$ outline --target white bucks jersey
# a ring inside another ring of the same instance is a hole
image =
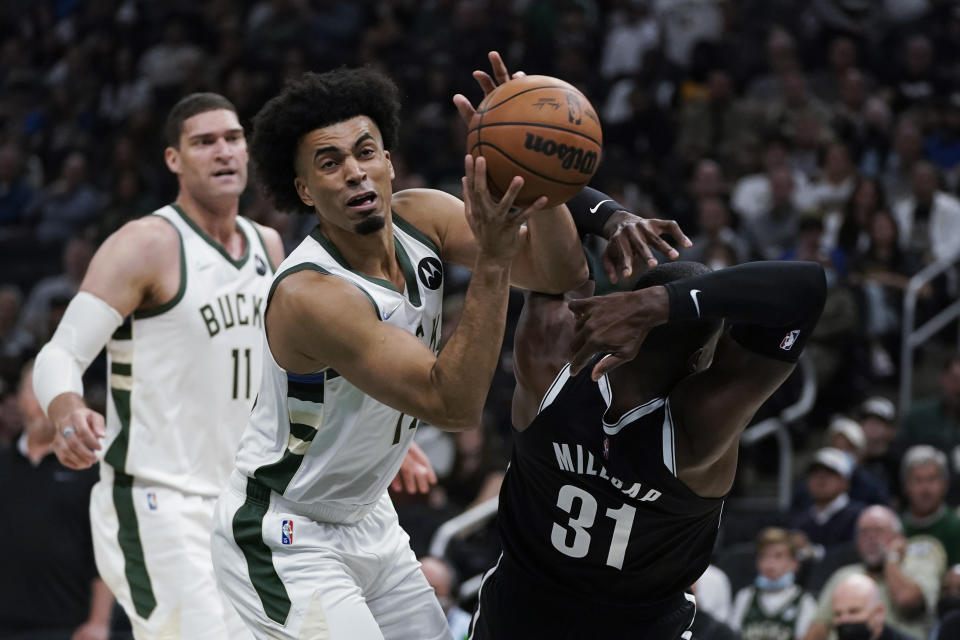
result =
[[[326,513],[345,513],[376,503],[398,471],[415,432],[417,420],[371,398],[330,368],[305,376],[287,372],[273,361],[269,348],[264,348],[263,385],[237,458],[238,470],[294,502],[328,506]],[[405,278],[404,292],[398,291],[389,281],[365,276],[352,270],[334,245],[316,228],[279,267],[271,292],[286,275],[308,269],[346,279],[366,294],[380,320],[416,335],[424,345],[436,352],[440,333],[442,290],[442,266],[436,246],[417,229],[393,213],[394,247]]]
[[[162,307],[134,312],[115,333],[107,345],[109,381],[105,462],[113,467],[119,481],[124,475],[205,496],[218,496],[233,467],[234,456],[259,387],[261,371],[261,334],[267,294],[274,271],[260,234],[250,221],[237,217],[237,228],[245,235],[246,252],[236,261],[174,204],[153,212],[171,223],[180,235],[180,286],[174,298]]]

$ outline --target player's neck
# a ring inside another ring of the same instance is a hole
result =
[[[621,410],[626,411],[655,398],[663,398],[667,396],[682,376],[665,370],[658,366],[653,366],[648,362],[639,363],[635,360],[609,372],[608,377],[613,393],[612,410],[617,411]]]
[[[378,278],[390,281],[402,292],[404,283],[403,273],[396,256],[392,226],[392,221],[388,218],[383,228],[373,233],[364,235],[326,223],[321,219],[319,224],[321,232],[335,245],[352,270],[370,277]]]
[[[195,198],[187,191],[181,190],[175,202],[188,217],[209,236],[234,254],[230,246],[236,243],[238,232],[236,222],[236,218],[238,214],[238,198],[234,197],[225,198],[212,201],[201,201]]]

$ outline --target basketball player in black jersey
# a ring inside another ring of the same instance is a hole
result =
[[[470,637],[483,640],[622,638],[660,640],[687,638],[696,606],[686,590],[706,569],[717,533],[723,504],[735,476],[739,436],[758,408],[787,379],[822,310],[825,296],[824,272],[816,263],[760,262],[712,272],[699,263],[668,263],[646,271],[633,291],[583,299],[575,292],[564,297],[528,293],[515,337],[514,453],[500,494],[498,523],[504,555],[484,579]]]

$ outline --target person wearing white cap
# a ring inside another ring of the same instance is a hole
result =
[[[900,497],[899,466],[901,450],[893,446],[897,433],[897,411],[893,402],[884,396],[872,396],[865,399],[859,407],[859,423],[864,433],[866,440],[865,454],[861,465],[881,481],[891,496]]]
[[[867,441],[864,431],[859,423],[845,416],[839,415],[832,419],[827,431],[827,445],[841,450],[847,453],[853,463],[853,469],[850,479],[850,485],[849,494],[851,499],[866,504],[889,504],[889,493],[882,481],[863,467],[862,462],[866,453]]]
[[[808,465],[807,484],[813,504],[809,509],[795,514],[793,526],[806,534],[811,542],[826,546],[851,542],[854,538],[856,519],[865,507],[863,503],[852,501],[848,493],[853,466],[852,462],[845,452],[833,447],[826,447],[818,450]]]

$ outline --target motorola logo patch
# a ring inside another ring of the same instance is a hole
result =
[[[440,288],[443,278],[443,270],[441,262],[437,259],[432,257],[426,257],[420,261],[417,268],[418,276],[423,285],[432,290],[436,290]]]

